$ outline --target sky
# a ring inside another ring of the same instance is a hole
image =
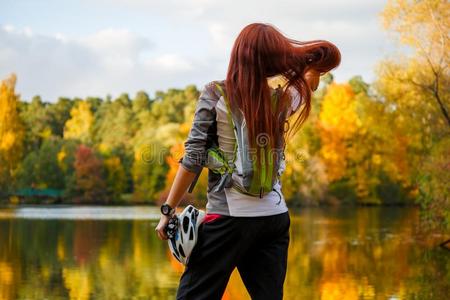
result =
[[[1,0],[0,5],[0,80],[14,72],[18,78],[16,90],[23,100],[29,100],[35,95],[40,95],[44,101],[55,102],[58,97],[118,96],[125,91],[133,97],[137,91],[144,90],[152,97],[156,91],[163,91],[169,88],[183,88],[192,83],[201,88],[208,82],[225,78],[233,42],[243,27],[254,22],[268,23],[274,25],[287,37],[302,41],[318,39],[329,40],[340,49],[342,57],[341,65],[332,72],[337,82],[344,82],[356,75],[361,75],[366,82],[372,82],[375,77],[374,68],[378,62],[396,49],[393,40],[383,29],[379,15],[385,4],[385,0],[280,0],[276,1],[254,0],[88,0]]]

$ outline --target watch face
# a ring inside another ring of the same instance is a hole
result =
[[[162,209],[162,213],[165,215],[169,214],[170,209],[168,205],[164,205],[160,208]]]

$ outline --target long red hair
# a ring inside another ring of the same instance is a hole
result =
[[[255,150],[258,146],[258,139],[262,133],[271,149],[284,147],[286,139],[297,131],[308,117],[311,109],[311,91],[305,79],[305,73],[311,69],[323,74],[335,68],[340,64],[341,56],[337,46],[325,40],[299,41],[285,37],[280,31],[271,24],[263,23],[253,23],[244,27],[236,39],[232,49],[225,85],[227,95],[232,107],[237,107],[242,111],[247,125],[250,145]],[[303,106],[292,125],[286,128],[287,118],[286,111],[291,104],[292,98],[286,90],[292,86],[301,96]],[[270,89],[268,82],[268,77],[280,75],[286,81],[276,106],[272,107]],[[256,151],[258,164],[260,164],[259,151]]]

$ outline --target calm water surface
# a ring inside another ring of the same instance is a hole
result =
[[[183,267],[172,258],[166,242],[159,241],[154,233],[158,215],[158,209],[141,207],[47,207],[43,208],[24,207],[20,208],[0,208],[0,299],[173,299]],[[291,238],[288,268],[284,291],[285,299],[327,300],[366,299],[450,299],[450,251],[420,243],[415,234],[418,217],[417,210],[409,208],[352,208],[326,209],[310,208],[295,212],[291,209]],[[223,299],[250,299],[239,277],[239,273],[234,271]]]

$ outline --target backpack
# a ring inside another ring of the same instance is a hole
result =
[[[250,145],[247,134],[247,127],[242,113],[233,113],[229,101],[220,84],[216,83],[217,88],[224,100],[227,112],[228,123],[231,125],[236,141],[234,145],[234,149],[232,159],[227,160],[222,150],[217,146],[213,146],[207,149],[207,158],[206,167],[213,172],[221,175],[219,182],[212,191],[215,192],[220,191],[225,187],[232,187],[241,193],[252,196],[258,196],[261,198],[272,191],[280,176],[282,165],[284,168],[284,147],[278,147],[275,149],[270,149],[268,145],[264,147],[258,147],[257,151],[260,151],[261,163],[261,168],[259,171],[255,160],[252,156],[256,157],[254,151],[250,151]],[[276,92],[272,97],[272,103],[278,100]],[[274,160],[270,153],[275,151]],[[262,140],[265,137],[261,136]],[[268,162],[266,167],[265,162]]]

